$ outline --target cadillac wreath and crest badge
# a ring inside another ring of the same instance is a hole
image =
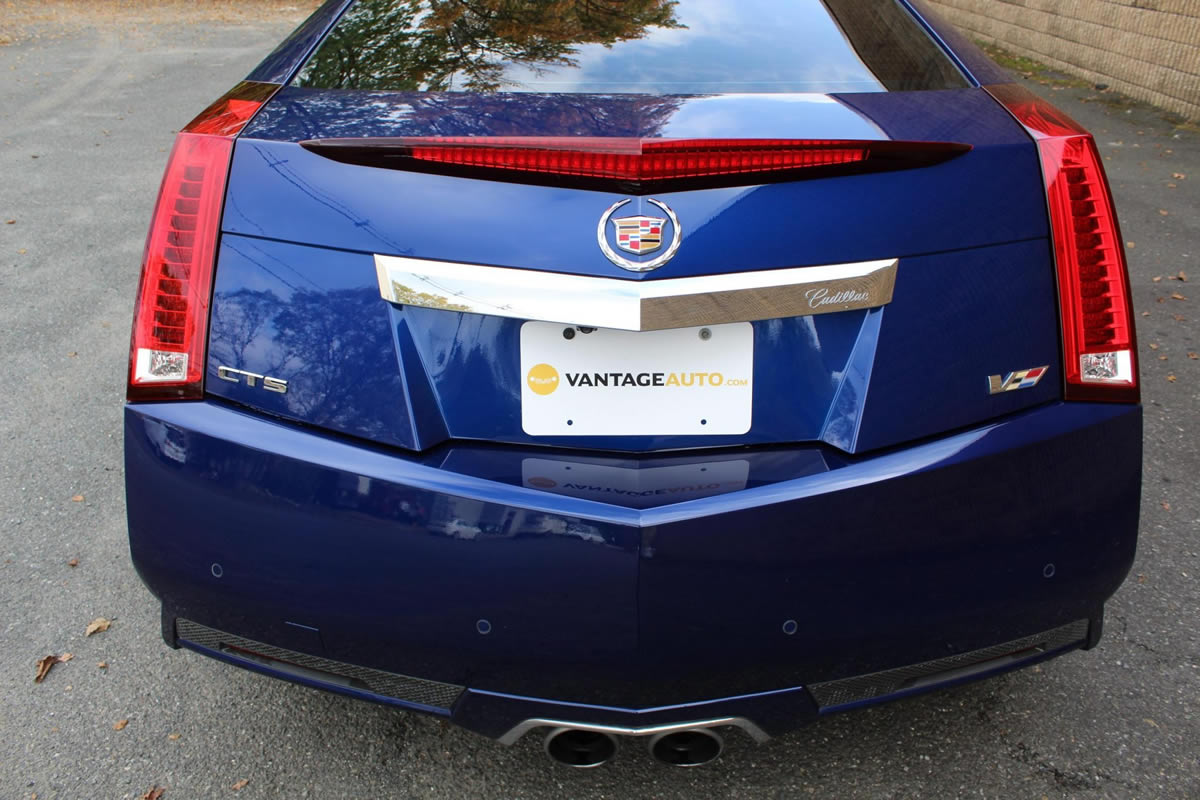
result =
[[[598,242],[603,253],[611,262],[624,269],[636,272],[646,272],[660,267],[674,256],[680,245],[682,233],[676,214],[663,202],[650,198],[646,200],[666,216],[637,215],[614,218],[613,213],[633,201],[630,197],[611,205],[602,216],[597,229]],[[617,249],[640,257],[657,252],[663,247],[664,241],[668,242],[666,250],[656,257],[647,261],[629,259],[618,253]]]

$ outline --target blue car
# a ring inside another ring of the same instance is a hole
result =
[[[165,642],[273,677],[433,715],[507,744],[538,728],[553,759],[581,768],[607,762],[623,737],[641,737],[661,762],[690,767],[718,757],[724,732],[766,740],[826,715],[1024,667],[1100,641],[1105,603],[1125,578],[1135,554],[1141,475],[1141,408],[1127,267],[1110,192],[1093,138],[1070,118],[1023,88],[917,0],[480,0],[328,0],[245,79],[177,134],[151,224],[134,319],[124,434],[132,562],[161,605]]]

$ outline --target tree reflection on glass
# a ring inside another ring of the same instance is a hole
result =
[[[532,69],[575,66],[576,46],[590,44],[608,45],[643,37],[649,28],[681,28],[675,17],[675,0],[361,0],[343,18],[297,79],[298,85],[332,88],[383,89],[406,91],[495,91],[501,88],[506,67],[513,64]]]

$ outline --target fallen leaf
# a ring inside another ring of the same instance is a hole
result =
[[[1142,311],[1142,316],[1145,317],[1147,317],[1151,315],[1151,313],[1147,311],[1143,312]]]
[[[1171,507],[1168,501],[1162,501],[1161,504],[1162,508],[1167,511],[1170,511]]]
[[[1186,178],[1186,174],[1176,172],[1172,174],[1172,178],[1178,180],[1182,180]]]
[[[1150,343],[1148,347],[1152,350],[1158,350],[1159,348],[1159,344],[1157,343]]]
[[[160,800],[165,791],[165,788],[155,785],[141,796],[141,800]]]
[[[68,351],[67,356],[72,358],[77,357],[78,353],[75,351]]]
[[[1168,360],[1168,356],[1164,355],[1161,355],[1157,358],[1161,361],[1166,361]]]
[[[1143,574],[1138,574],[1137,577],[1137,582],[1140,584],[1144,584],[1146,581],[1146,576]]]
[[[1177,188],[1177,184],[1173,182],[1169,182],[1166,184],[1167,188]]]
[[[65,653],[61,655],[49,655],[41,659],[37,663],[37,671],[34,679],[36,683],[41,683],[46,677],[54,665],[58,663],[65,663],[69,661],[73,658],[73,654],[69,653]]]
[[[97,667],[100,669],[107,669],[109,664],[105,661],[101,661],[97,663]]]
[[[1177,314],[1176,313],[1173,317],[1174,321],[1179,322],[1187,321],[1186,320],[1186,318],[1181,315]]]
[[[1127,241],[1125,246],[1129,249],[1134,249],[1136,246],[1135,242],[1131,241]]]
[[[1200,359],[1200,355],[1195,352],[1188,351],[1187,357],[1192,360]]]
[[[129,721],[128,719],[122,719],[114,723],[112,727],[114,731],[121,731],[128,725]]]
[[[1173,383],[1177,380],[1175,375],[1170,373],[1167,377],[1167,381]]]
[[[1183,282],[1187,282],[1188,280],[1187,274],[1181,269],[1178,274],[1174,278]]]
[[[48,674],[53,665],[59,662],[57,655],[48,655],[37,662],[37,672],[35,676],[35,683],[39,683],[43,681]]]
[[[1151,726],[1155,728],[1160,728],[1159,724],[1152,719],[1148,718],[1144,718],[1144,722]]]
[[[171,733],[166,737],[172,741],[176,741],[181,738],[181,733]]]
[[[1167,210],[1163,209],[1159,209],[1158,213],[1162,216],[1169,216],[1169,212]]]
[[[1164,297],[1160,297],[1156,298],[1156,303],[1165,303],[1166,298]]]
[[[83,502],[85,498],[82,494],[78,494],[71,497],[72,502]]]
[[[1152,281],[1156,283],[1161,282],[1162,278],[1162,276],[1156,276],[1152,278]]]
[[[16,219],[8,219],[10,220],[6,220],[5,224],[10,225],[12,225],[16,223]]]
[[[26,249],[23,248],[18,250],[18,254],[23,255],[27,253]]]
[[[1173,292],[1170,298],[1182,301],[1186,301],[1187,297],[1177,292]]]
[[[79,558],[71,558],[67,563],[68,567],[74,568],[79,565]]]
[[[93,635],[95,633],[107,631],[111,625],[111,620],[102,617],[98,617],[88,624],[85,631],[85,637]]]
[[[249,781],[248,779],[241,779],[233,784],[231,788],[235,791],[238,791],[244,788],[248,785]]]

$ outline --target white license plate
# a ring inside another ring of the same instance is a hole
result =
[[[641,435],[724,435],[748,433],[751,425],[753,365],[753,326],[747,322],[647,332],[595,329],[586,334],[571,326],[545,322],[526,322],[521,327],[522,429],[529,435],[604,436]]]

